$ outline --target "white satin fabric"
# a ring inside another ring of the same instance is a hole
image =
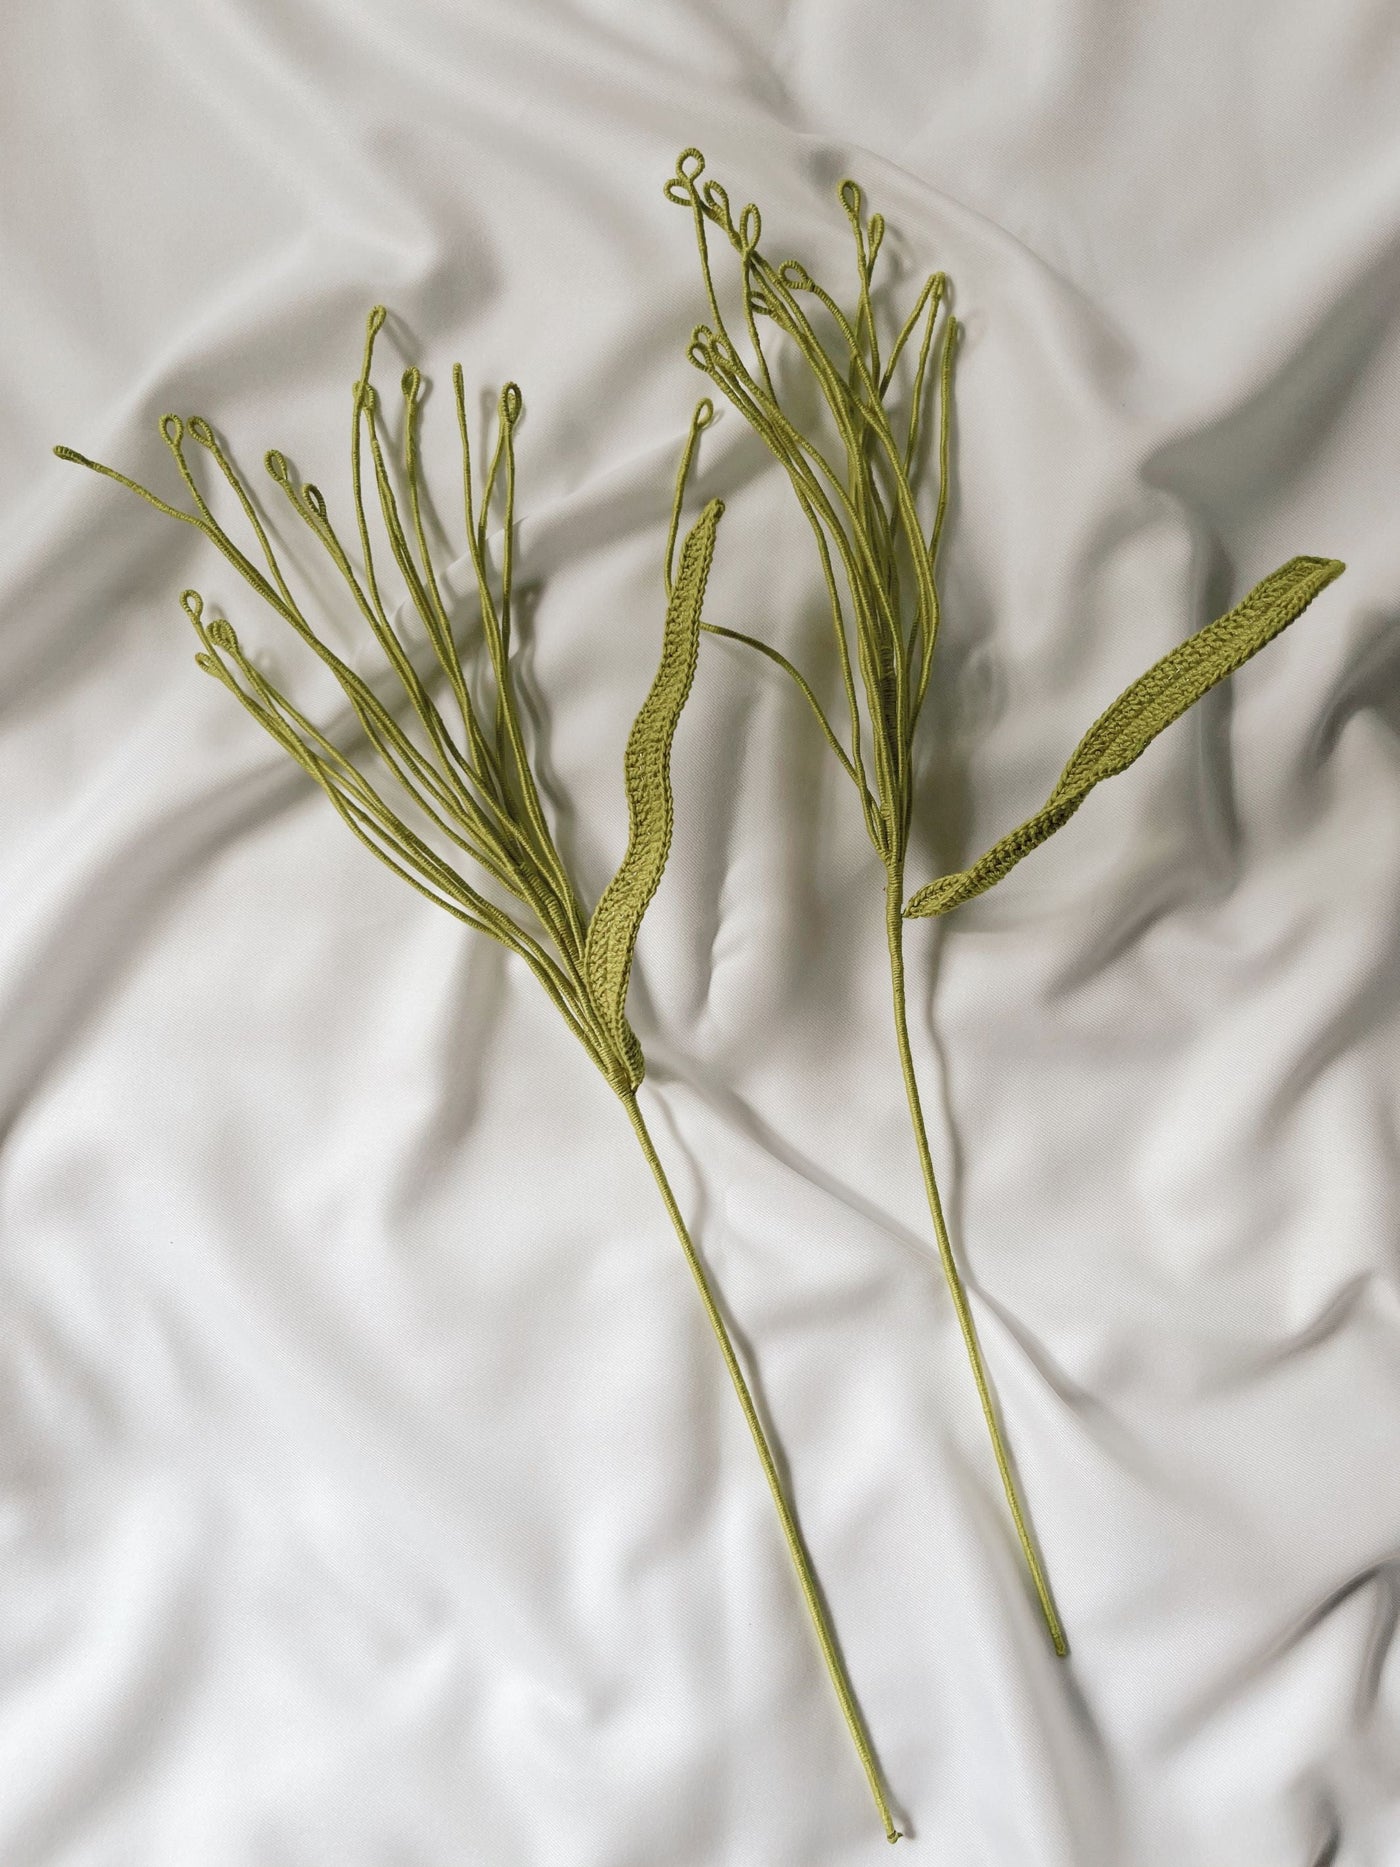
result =
[[[1400,1279],[1396,1227],[1400,718],[1400,45],[1386,2],[941,7],[771,0],[314,0],[73,0],[7,8],[0,26],[0,246],[5,354],[0,553],[0,1393],[0,1862],[21,1867],[856,1867],[885,1847],[809,1633],[751,1445],[656,1193],[619,1110],[528,975],[372,864],[279,750],[194,666],[177,592],[194,583],[288,676],[304,662],[200,538],[46,452],[61,440],[179,492],[155,425],[165,409],[207,412],[253,477],[275,443],[344,510],[349,402],[367,306],[388,303],[383,381],[412,356],[431,376],[427,452],[444,524],[457,526],[450,362],[481,392],[519,380],[526,677],[560,837],[591,899],[625,842],[621,746],[656,659],[668,487],[698,381],[683,355],[702,303],[689,225],[660,192],[684,144],[765,217],[765,245],[849,286],[848,235],[832,187],[850,172],[890,220],[903,286],[944,265],[964,321],[938,692],[927,723],[912,885],[966,860],[1041,802],[1085,725],[1139,670],[1295,551],[1340,556],[1351,568],[1307,615],[987,898],[910,935],[915,1040],[955,1237],[1073,1657],[1051,1655],[1019,1563],[930,1239],[889,1024],[878,871],[844,779],[778,672],[712,639],[677,742],[673,862],[641,937],[632,1012],[652,1065],[645,1105],[746,1348],[914,1860],[949,1867],[1386,1867],[1400,1863]],[[727,498],[707,615],[782,643],[832,691],[814,555],[779,473],[730,414],[705,437],[695,495]]]

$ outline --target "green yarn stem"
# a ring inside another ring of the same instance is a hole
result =
[[[798,1524],[784,1488],[773,1453],[710,1278],[688,1230],[634,1092],[626,1092],[621,1097],[692,1274],[761,1463],[796,1577],[830,1678],[889,1842],[894,1843],[902,1837],[892,1817],[876,1757]]]
[[[903,877],[899,870],[891,870],[886,886],[886,922],[895,1029],[907,1103],[940,1261],[951,1298],[1013,1526],[1055,1651],[1060,1657],[1068,1656],[1069,1646],[1030,1527],[1002,1430],[966,1289],[953,1252],[933,1164],[909,1036],[904,952]]]

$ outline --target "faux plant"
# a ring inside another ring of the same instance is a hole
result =
[[[701,626],[756,648],[793,678],[857,797],[882,870],[895,1038],[934,1234],[1015,1532],[1053,1644],[1063,1656],[1067,1643],[1005,1445],[986,1365],[942,1208],[912,1055],[906,1005],[904,920],[945,913],[990,887],[1069,819],[1095,785],[1131,765],[1162,730],[1293,621],[1345,566],[1325,557],[1295,557],[1260,582],[1237,607],[1188,638],[1131,685],[1087,730],[1042,809],[962,871],[940,877],[905,899],[905,870],[915,803],[914,740],[930,687],[940,614],[936,569],[948,500],[951,382],[958,331],[944,273],[929,275],[885,351],[871,285],[886,226],[879,213],[866,218],[860,187],[845,179],[837,190],[855,241],[857,298],[849,315],[797,259],[773,265],[760,250],[761,216],[752,202],[735,219],[725,187],[703,177],[704,156],[688,148],[664,192],[692,215],[711,321],[693,331],[688,354],[781,462],[813,535],[828,596],[846,723],[838,733],[807,677],[772,644],[718,624]],[[795,349],[807,387],[815,386],[824,436],[804,428],[765,353],[761,324]],[[743,336],[737,341],[727,321],[711,261],[711,236],[735,255]],[[937,382],[937,485],[929,520],[918,493],[930,387]]]
[[[289,699],[224,618],[207,619],[200,593],[188,589],[180,599],[202,645],[196,659],[319,786],[352,833],[405,882],[466,925],[502,943],[529,968],[617,1097],[658,1187],[755,1445],[813,1630],[888,1838],[898,1839],[877,1764],[795,1516],[713,1284],[689,1232],[637,1099],[646,1064],[625,1006],[636,939],[667,859],[674,824],[669,754],[696,665],[701,609],[722,504],[709,502],[675,554],[686,474],[698,434],[713,414],[707,399],[696,408],[678,474],[666,555],[667,597],[660,666],[627,740],[624,763],[630,834],[620,866],[588,916],[547,822],[517,695],[512,655],[516,427],[523,401],[514,383],[501,390],[489,462],[476,490],[462,371],[453,372],[462,459],[466,545],[475,577],[475,626],[458,616],[428,545],[418,438],[422,377],[411,367],[402,377],[402,460],[391,470],[385,420],[371,376],[374,343],[387,314],[378,306],[370,315],[351,428],[353,535],[345,542],[318,487],[300,482],[282,452],[265,456],[270,477],[339,573],[349,602],[384,654],[387,681],[368,682],[319,636],[282,569],[257,505],[207,420],[166,415],[159,424],[193,508],[178,507],[123,474],[61,446],[58,455],[119,481],[159,511],[198,530],[334,676],[358,729],[332,736]],[[185,451],[188,440],[208,455],[244,517],[251,541],[246,551],[218,520]],[[404,596],[391,604],[367,514],[367,478]],[[491,518],[500,511],[499,543],[493,550]]]

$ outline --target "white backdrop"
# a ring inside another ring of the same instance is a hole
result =
[[[625,840],[620,750],[654,662],[669,478],[698,384],[682,353],[702,306],[687,219],[660,196],[679,147],[698,142],[737,200],[761,200],[769,249],[848,278],[835,179],[850,171],[893,223],[904,268],[947,267],[965,323],[944,623],[910,885],[966,860],[1041,801],[1083,728],[1129,678],[1294,551],[1349,561],[1316,608],[986,899],[910,935],[915,1035],[956,1237],[1074,1657],[1053,1659],[1023,1580],[929,1237],[889,1028],[877,870],[847,787],[776,672],[712,641],[677,743],[675,852],[640,945],[633,1015],[653,1065],[645,1102],[748,1350],[903,1825],[905,1855],[943,1867],[1387,1867],[1400,1863],[1400,1275],[1396,1223],[1400,714],[1400,34],[1386,2],[951,7],[830,0],[393,0],[62,0],[6,9],[0,27],[1,530],[0,535],[0,1858],[10,1867],[842,1867],[883,1857],[882,1840],[800,1609],[753,1451],[647,1172],[608,1093],[528,977],[370,863],[303,779],[192,662],[176,593],[193,581],[275,659],[284,644],[199,538],[47,453],[60,440],[172,487],[157,416],[203,410],[252,472],[273,443],[339,497],[364,311],[388,303],[384,380],[410,355],[430,374],[429,466],[451,511],[450,362],[480,389],[521,381],[521,561],[534,586],[527,664],[565,847],[592,897]],[[706,437],[697,492],[729,499],[707,615],[810,646],[816,566],[788,492],[731,415]]]

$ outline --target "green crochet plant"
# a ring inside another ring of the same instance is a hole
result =
[[[886,226],[879,213],[866,220],[860,188],[848,178],[836,190],[854,236],[858,296],[850,316],[797,259],[773,266],[760,251],[761,212],[750,202],[735,219],[725,187],[704,176],[702,152],[686,149],[664,194],[692,215],[710,320],[693,331],[688,353],[782,464],[814,538],[829,603],[849,736],[843,742],[808,679],[777,648],[742,631],[705,623],[708,632],[743,642],[779,665],[794,680],[860,801],[868,836],[882,865],[896,1045],[935,1238],[1015,1532],[1052,1642],[1062,1656],[1069,1649],[1006,1448],[978,1335],[944,1218],[907,1028],[904,918],[940,915],[986,890],[1069,819],[1093,787],[1133,763],[1156,735],[1287,626],[1345,566],[1333,559],[1296,556],[1257,585],[1236,608],[1187,639],[1127,689],[1084,735],[1044,807],[965,870],[939,878],[905,899],[905,869],[915,802],[913,741],[930,687],[940,614],[936,567],[948,500],[952,367],[959,330],[942,271],[929,275],[884,355],[871,285]],[[780,394],[761,339],[760,319],[794,346],[816,391],[830,442],[807,433]],[[735,254],[747,358],[727,324],[710,258],[712,230]],[[918,492],[927,391],[938,384],[937,490],[930,522],[922,517]],[[914,348],[905,417],[895,414]],[[803,303],[819,306],[825,337]]]
[[[523,728],[511,651],[516,477],[514,431],[523,403],[514,383],[501,390],[491,459],[477,497],[461,368],[453,373],[462,458],[465,529],[487,668],[473,652],[475,631],[456,620],[426,538],[418,437],[421,373],[412,367],[403,374],[403,476],[408,523],[386,454],[378,396],[370,381],[374,344],[387,314],[378,306],[369,317],[361,374],[354,390],[351,463],[356,558],[337,532],[321,490],[298,480],[282,452],[267,453],[267,472],[343,578],[350,601],[387,660],[393,698],[387,701],[316,633],[280,564],[255,503],[207,420],[165,415],[159,426],[194,508],[176,507],[125,475],[62,446],[55,453],[121,483],[166,515],[198,530],[336,678],[374,763],[338,744],[272,681],[225,619],[206,620],[201,595],[187,589],[181,601],[200,641],[197,665],[220,682],[323,791],[353,834],[404,881],[464,924],[502,943],[529,967],[622,1104],[674,1228],[755,1446],[814,1633],[888,1839],[899,1839],[867,1731],[787,1492],[711,1278],[694,1244],[637,1099],[646,1063],[625,1006],[636,939],[667,860],[674,822],[669,754],[696,667],[701,610],[722,503],[709,501],[675,555],[686,477],[697,439],[714,412],[707,398],[695,409],[677,477],[666,554],[666,609],[659,669],[628,737],[624,762],[630,829],[624,860],[587,917],[546,819]],[[186,436],[208,454],[242,512],[262,562],[255,562],[219,522],[185,455]],[[395,606],[387,599],[365,508],[365,445],[385,536],[405,595]],[[499,567],[492,572],[490,516],[500,506]],[[481,871],[492,894],[469,881],[462,858]]]
[[[160,427],[193,508],[177,507],[125,475],[61,446],[56,453],[121,483],[164,514],[198,530],[335,678],[350,712],[334,729],[316,724],[273,680],[224,618],[208,620],[198,591],[181,597],[200,642],[198,661],[321,788],[351,832],[404,881],[464,924],[500,942],[528,966],[621,1103],[675,1231],[754,1442],[813,1630],[888,1840],[899,1839],[877,1761],[771,1446],[711,1279],[691,1236],[637,1100],[646,1062],[625,1010],[636,938],[667,861],[673,829],[670,748],[696,669],[700,631],[736,639],[764,654],[794,680],[859,798],[867,831],[882,865],[895,1040],[934,1232],[1017,1537],[1056,1650],[1068,1648],[1018,1491],[966,1293],[945,1225],[915,1073],[906,1006],[903,919],[945,912],[991,886],[1076,811],[1092,787],[1134,761],[1158,732],[1295,618],[1343,566],[1330,559],[1296,558],[1146,673],[1089,729],[1043,808],[969,867],[905,896],[904,874],[914,806],[913,739],[930,684],[939,614],[935,568],[948,500],[951,378],[956,335],[944,274],[931,275],[883,356],[870,284],[885,228],[849,180],[839,190],[856,241],[859,305],[849,318],[796,260],[773,268],[759,251],[760,212],[750,203],[734,221],[726,193],[689,149],[665,191],[692,213],[712,322],[695,329],[689,352],[782,463],[813,534],[829,600],[849,733],[838,735],[809,680],[772,644],[701,618],[722,504],[711,500],[677,548],[685,490],[698,436],[714,416],[708,397],[695,408],[676,479],[665,558],[666,609],[659,669],[626,742],[629,845],[617,871],[587,915],[547,822],[516,691],[512,650],[516,426],[523,405],[515,384],[501,390],[489,463],[476,488],[461,367],[452,372],[462,456],[465,535],[476,591],[464,617],[428,547],[418,435],[422,378],[414,367],[402,375],[402,459],[391,466],[371,366],[384,309],[370,314],[350,436],[353,540],[344,542],[316,485],[299,482],[283,453],[265,456],[270,477],[342,578],[350,604],[384,655],[386,680],[367,681],[318,635],[283,571],[256,503],[204,417],[163,416]],[[795,345],[834,427],[839,451],[831,458],[784,408],[759,337],[764,318]],[[712,229],[738,254],[747,362],[727,329],[709,259]],[[187,439],[208,455],[247,524],[254,556],[218,520],[186,455]],[[937,500],[926,529],[917,494],[928,390],[937,382]],[[388,600],[367,513],[368,478],[402,595]],[[836,342],[820,337],[802,300],[819,304]],[[908,376],[908,413],[897,424],[892,411]]]

